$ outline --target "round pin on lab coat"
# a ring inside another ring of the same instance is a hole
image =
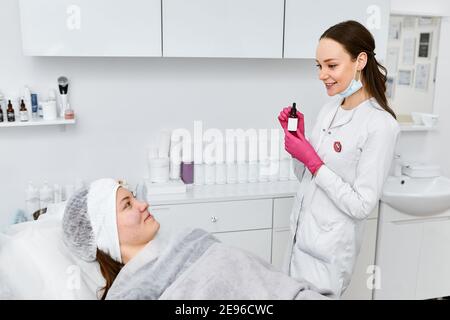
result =
[[[334,150],[337,152],[341,152],[342,148],[342,146],[340,142],[339,141],[335,141],[337,142],[334,142]]]

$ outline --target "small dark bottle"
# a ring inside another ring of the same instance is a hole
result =
[[[4,122],[4,118],[3,111],[1,105],[0,106],[0,122]]]
[[[11,100],[8,100],[7,117],[8,122],[15,122],[15,114],[14,110],[12,106]]]
[[[295,132],[297,131],[298,123],[298,118],[297,114],[296,103],[294,102],[291,109],[288,120],[288,131]]]
[[[21,121],[28,121],[28,110],[27,110],[24,102],[22,98],[19,112],[20,120]]]

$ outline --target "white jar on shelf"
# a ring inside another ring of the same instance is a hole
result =
[[[194,161],[194,185],[201,185],[205,184],[205,165],[202,163],[195,163]]]
[[[56,120],[57,118],[57,110],[56,101],[48,100],[50,101],[44,102],[42,103],[43,117],[44,120]]]
[[[259,167],[258,161],[249,161],[248,166],[248,182],[253,183],[258,181]]]
[[[150,159],[150,181],[154,183],[163,183],[169,181],[170,171],[170,164],[169,157],[164,157],[166,158],[158,158]]]
[[[237,183],[237,164],[234,162],[227,162],[226,167],[226,173],[227,177],[226,179],[228,184],[233,184]]]
[[[298,179],[296,175],[295,176],[294,165],[294,159],[293,157],[290,161],[290,167],[289,180],[296,180]]]
[[[216,164],[214,163],[206,163],[204,169],[205,167],[205,185],[211,185],[215,184],[216,180]]]
[[[279,180],[281,181],[285,181],[289,180],[291,168],[291,161],[288,157],[286,160],[286,158],[280,160],[279,175]]]
[[[248,181],[248,162],[238,162],[237,165],[237,177],[238,183],[247,183]]]
[[[216,164],[216,184],[226,184],[227,182],[226,168],[226,164],[222,162]]]
[[[270,164],[270,160],[266,159],[263,159],[259,161],[259,179],[257,179],[261,182],[265,182],[269,181]]]
[[[269,172],[269,181],[278,181],[279,179],[279,175],[280,163],[278,159],[272,159],[271,161],[270,159]]]

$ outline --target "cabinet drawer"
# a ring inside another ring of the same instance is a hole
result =
[[[272,249],[272,264],[276,267],[281,270],[282,269],[285,256],[288,247],[290,231],[288,230],[274,230],[273,232]]]
[[[276,228],[289,228],[289,220],[294,201],[294,197],[290,197],[288,198],[284,198],[274,199],[274,214],[273,218],[274,220],[273,227]]]
[[[257,199],[259,200],[217,202],[169,205],[165,206],[155,206],[150,208],[150,211],[162,225],[169,225],[173,228],[194,227],[198,227],[211,232],[221,232],[243,230],[263,229],[272,227],[272,199]]]
[[[215,233],[214,236],[218,238],[222,242],[229,245],[242,249],[246,250],[258,256],[266,261],[270,263],[271,257],[271,239],[272,237],[270,228],[269,230],[257,230],[234,232],[219,233]]]

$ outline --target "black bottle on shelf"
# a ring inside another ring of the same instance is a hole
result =
[[[8,122],[15,122],[15,115],[14,110],[12,106],[11,100],[8,100],[7,117]]]
[[[4,118],[3,111],[1,105],[0,106],[0,122],[4,122]]]

